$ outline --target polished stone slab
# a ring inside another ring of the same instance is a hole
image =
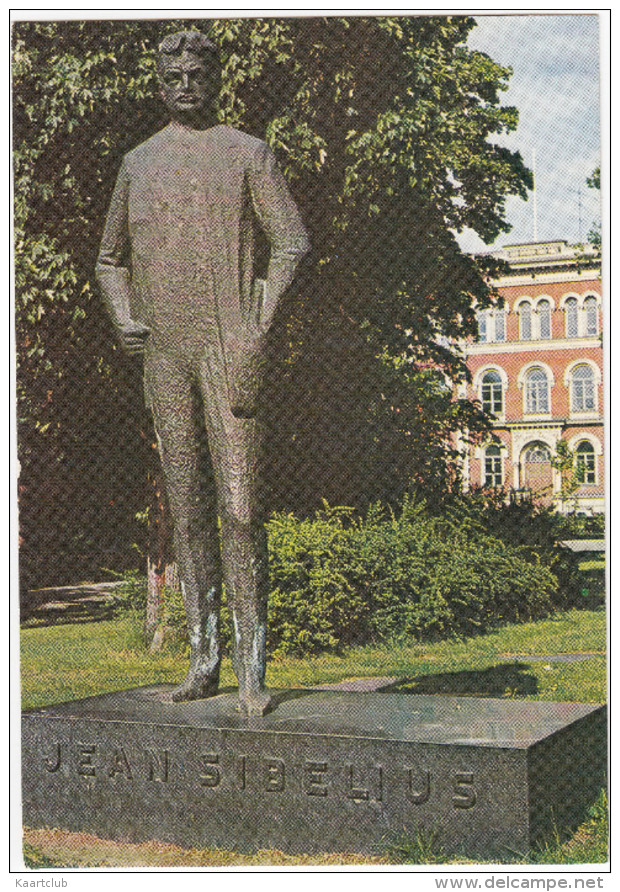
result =
[[[492,855],[523,852],[553,824],[560,828],[579,819],[604,782],[606,761],[606,719],[604,706],[444,696],[294,689],[276,692],[274,710],[262,719],[244,719],[235,709],[237,696],[231,692],[193,703],[173,703],[170,686],[147,686],[23,713],[23,799],[25,824],[92,832],[108,838],[135,840],[158,839],[183,845],[231,848],[241,851],[273,846],[288,851],[375,851],[403,832],[436,831],[445,850]]]

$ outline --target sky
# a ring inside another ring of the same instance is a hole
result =
[[[599,193],[587,187],[586,179],[600,162],[599,37],[599,21],[596,15],[559,14],[525,15],[476,15],[477,26],[470,34],[468,46],[486,53],[495,61],[513,68],[509,89],[501,94],[501,104],[516,106],[519,111],[519,125],[514,132],[496,140],[512,149],[519,150],[527,166],[535,170],[536,202],[530,193],[527,203],[516,197],[507,201],[507,218],[514,228],[498,237],[491,247],[535,240],[534,217],[538,241],[565,239],[571,243],[585,240],[593,222],[600,219]],[[469,251],[490,250],[474,233],[468,232],[458,237],[462,248]]]

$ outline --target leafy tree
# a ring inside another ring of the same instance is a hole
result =
[[[580,483],[575,454],[570,448],[565,440],[558,440],[555,453],[551,459],[551,466],[560,473],[560,488],[559,497],[561,510],[563,510],[564,504],[569,501],[579,487]]]
[[[43,530],[68,554],[82,549],[101,565],[107,551],[116,561],[141,534],[131,519],[147,500],[141,469],[152,460],[152,436],[140,407],[139,368],[119,355],[93,286],[93,271],[103,220],[122,154],[167,123],[156,91],[155,47],[164,34],[182,27],[203,29],[219,44],[224,65],[220,119],[268,140],[278,156],[309,229],[313,247],[278,324],[278,362],[269,399],[270,434],[276,441],[269,478],[272,507],[308,512],[324,497],[335,503],[366,503],[377,496],[394,503],[410,483],[438,499],[454,477],[452,433],[465,426],[474,434],[485,427],[484,417],[467,401],[452,401],[443,382],[466,377],[464,358],[449,344],[476,331],[474,303],[486,307],[495,299],[487,282],[498,266],[491,258],[475,259],[460,252],[455,234],[469,226],[489,242],[508,227],[504,215],[507,195],[525,196],[532,180],[520,157],[492,140],[517,126],[517,110],[499,104],[511,71],[465,45],[475,20],[464,16],[20,23],[14,25],[14,88],[16,275],[16,309],[23,535],[33,555],[42,553]]]
[[[601,246],[601,225],[600,222],[594,223],[588,234],[588,239],[591,244],[600,250]],[[600,166],[598,166],[586,180],[587,185],[591,188],[600,191]]]

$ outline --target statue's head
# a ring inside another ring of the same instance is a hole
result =
[[[216,47],[203,33],[195,32],[179,32],[166,36],[158,46],[158,68],[161,95],[173,118],[180,121],[195,124],[205,117],[209,112],[213,112],[220,88],[221,70]]]

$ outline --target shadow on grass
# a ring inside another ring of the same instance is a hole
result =
[[[119,606],[112,601],[106,601],[94,598],[90,599],[85,598],[62,602],[46,603],[27,608],[22,607],[20,621],[21,628],[28,628],[105,621],[117,618],[121,612]]]
[[[447,672],[404,679],[390,688],[390,692],[424,694],[449,694],[465,696],[490,697],[518,696],[536,694],[539,689],[538,680],[532,673],[528,664],[521,662],[513,662],[490,667],[482,670],[465,670],[453,672]]]

